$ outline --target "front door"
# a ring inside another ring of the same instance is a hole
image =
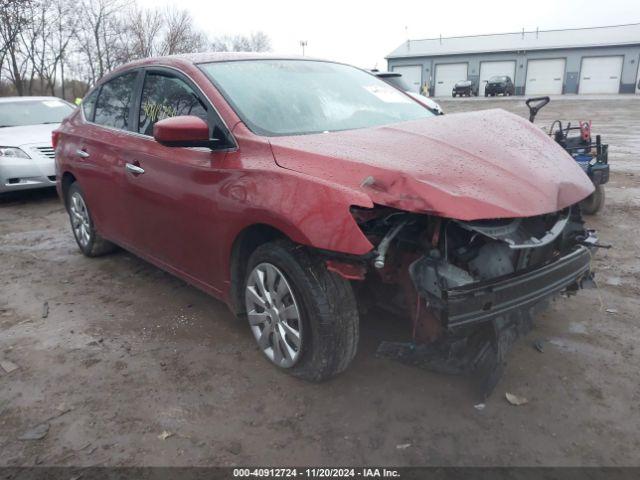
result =
[[[139,138],[135,148],[125,154],[128,215],[135,231],[135,242],[133,246],[142,254],[201,285],[211,286],[216,266],[214,261],[220,236],[216,223],[218,191],[226,173],[218,167],[226,155],[224,151],[217,152],[204,148],[167,147],[159,144],[152,137],[154,124],[163,118],[182,115],[194,115],[212,124],[212,107],[190,82],[176,73],[148,70],[145,75],[136,121]]]

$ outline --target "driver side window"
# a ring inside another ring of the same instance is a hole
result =
[[[141,99],[139,115],[138,132],[145,135],[153,136],[153,126],[157,121],[174,116],[187,115],[193,115],[207,121],[207,110],[205,105],[191,87],[182,80],[169,74],[157,73],[146,73]]]

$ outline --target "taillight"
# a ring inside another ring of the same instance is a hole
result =
[[[60,133],[59,131],[53,130],[51,134],[51,141],[53,149],[55,150],[59,141]]]

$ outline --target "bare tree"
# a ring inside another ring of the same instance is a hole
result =
[[[243,51],[248,52],[265,52],[271,50],[271,43],[268,35],[260,31],[259,32],[255,32],[248,36],[242,35],[224,35],[213,38],[211,45],[211,50],[216,51],[230,51],[239,52]]]
[[[50,23],[50,32],[47,37],[49,42],[53,57],[49,71],[49,85],[51,90],[51,94],[55,96],[55,87],[57,79],[58,67],[60,72],[61,96],[66,98],[65,83],[65,68],[66,58],[68,51],[72,46],[77,24],[79,19],[76,11],[70,3],[65,0],[54,0],[52,7],[53,17]]]
[[[10,79],[19,95],[23,95],[24,91],[23,78],[26,73],[25,63],[22,58],[21,39],[21,35],[30,22],[29,11],[32,5],[31,0],[0,0],[0,43],[2,47],[0,54],[2,61],[0,67],[5,66],[5,59],[8,64],[6,69]]]
[[[127,54],[126,41],[122,36],[126,30],[125,23],[119,14],[127,9],[128,3],[124,0],[81,0],[81,7],[83,14],[83,21],[79,22],[76,34],[78,45],[78,50],[86,65],[83,73],[88,83],[92,84],[110,70],[129,59]]]
[[[209,49],[220,51],[269,51],[271,47],[270,39],[263,31],[250,34],[214,37],[212,41],[195,26],[192,15],[187,10],[173,7],[162,9],[142,9],[135,4],[136,0],[8,0],[0,0],[0,89],[1,93],[38,94],[83,95],[90,86],[112,69],[130,60],[154,56],[203,51]]]
[[[168,55],[204,51],[207,47],[208,41],[205,35],[195,29],[193,19],[190,13],[186,10],[180,10],[169,8],[164,13],[165,26],[164,38],[162,42],[162,48],[163,54]]]
[[[271,41],[268,35],[262,31],[252,32],[249,38],[250,47],[252,52],[268,52],[272,50]]]
[[[128,55],[131,59],[150,57],[158,54],[158,38],[163,28],[164,19],[159,9],[153,9],[139,10],[138,8],[134,8],[127,24],[127,29],[133,42]]]

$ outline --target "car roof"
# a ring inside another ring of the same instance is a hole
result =
[[[9,97],[0,97],[0,103],[13,102],[28,101],[41,100],[39,101],[50,100],[61,100],[60,98],[53,96],[11,96]]]
[[[273,59],[284,60],[313,60],[328,61],[326,60],[305,56],[293,55],[286,55],[270,53],[248,52],[203,52],[199,53],[192,53],[146,58],[128,63],[122,67],[130,67],[147,65],[185,63],[194,65],[204,63],[228,61],[247,60]]]
[[[129,62],[118,67],[103,76],[96,84],[100,84],[109,79],[129,69],[149,66],[166,66],[178,68],[183,67],[215,62],[235,61],[246,60],[262,60],[266,59],[281,60],[294,60],[321,61],[333,63],[342,63],[319,58],[297,55],[287,55],[272,53],[248,52],[202,52],[196,53],[180,54],[146,58]]]

